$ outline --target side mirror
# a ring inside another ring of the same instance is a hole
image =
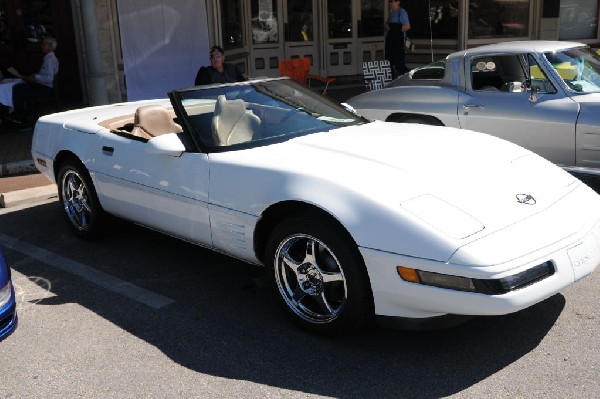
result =
[[[533,87],[532,81],[529,77],[526,79],[525,86],[525,91],[529,93],[529,101],[532,102],[536,102],[537,100],[537,94],[536,94],[539,90],[539,88],[534,86]]]
[[[154,154],[160,154],[169,155],[175,157],[179,157],[186,150],[183,144],[176,133],[168,133],[162,135],[151,138],[147,143],[145,150],[147,153]]]
[[[537,100],[537,93],[539,90],[539,88],[532,86],[528,88],[529,94],[529,101],[532,102],[536,102]]]

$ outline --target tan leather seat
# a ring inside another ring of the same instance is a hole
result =
[[[132,131],[132,135],[148,139],[167,133],[179,133],[183,131],[180,125],[174,122],[172,117],[167,109],[158,105],[151,105],[147,106],[142,106],[137,109],[134,116],[134,127]]]
[[[220,146],[226,146],[249,141],[253,138],[254,134],[261,122],[259,117],[254,114],[251,110],[246,110],[244,101],[240,99],[232,100],[228,100],[222,95],[218,96],[212,123],[212,132],[215,145]]]

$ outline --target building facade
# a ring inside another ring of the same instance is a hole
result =
[[[383,58],[383,25],[388,13],[388,2],[380,0],[350,0],[345,2],[320,0],[214,0],[208,2],[211,40],[222,43],[226,50],[242,58],[247,71],[252,76],[275,76],[277,72],[277,59],[311,55],[313,59],[313,72],[333,76],[360,74],[363,61]],[[402,0],[401,4],[408,12],[412,28],[408,34],[416,44],[414,51],[407,56],[407,64],[417,65],[443,57],[451,52],[484,44],[507,40],[541,39],[554,40],[575,40],[590,43],[598,42],[598,0]]]
[[[41,61],[37,45],[44,35],[54,35],[60,43],[57,53],[61,62],[61,93],[80,98],[86,105],[130,100],[135,74],[149,73],[148,68],[138,63],[139,54],[154,53],[152,69],[161,70],[161,64],[182,56],[187,43],[196,51],[202,52],[213,44],[219,44],[225,49],[228,62],[234,62],[249,77],[278,76],[278,59],[310,56],[313,61],[313,73],[331,76],[355,76],[361,74],[362,62],[384,58],[383,26],[388,14],[388,0],[350,0],[345,2],[320,0],[0,0],[0,66],[16,66],[26,71]],[[458,50],[498,41],[531,39],[572,40],[592,44],[600,43],[598,24],[600,0],[400,0],[408,13],[412,27],[409,34],[416,48],[407,55],[407,65],[414,66],[425,64]],[[181,57],[178,65],[189,64],[185,74],[209,61],[205,53]],[[176,79],[179,72],[169,63],[170,75],[151,79]],[[193,77],[187,76],[180,82],[181,87],[193,81]],[[176,43],[179,49],[170,56],[167,50]]]

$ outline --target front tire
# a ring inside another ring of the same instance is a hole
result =
[[[69,160],[64,163],[60,168],[58,175],[58,190],[60,202],[65,212],[65,215],[69,225],[75,234],[80,237],[86,239],[90,239],[98,237],[105,226],[107,217],[100,204],[90,177],[84,166],[75,161]]]
[[[276,227],[270,237],[267,249],[269,278],[288,316],[301,327],[316,334],[327,336],[336,336],[350,333],[365,326],[373,315],[373,302],[369,279],[362,258],[355,244],[343,229],[332,223],[326,223],[320,215],[308,214],[285,220]]]

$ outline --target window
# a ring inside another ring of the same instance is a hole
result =
[[[243,46],[242,23],[238,22],[242,20],[241,13],[241,0],[228,0],[226,1],[221,1],[221,16],[222,34],[223,42],[222,47],[226,50],[240,48]]]
[[[276,0],[266,1],[252,0],[251,7],[251,14],[252,30],[253,44],[276,43],[279,41],[277,2]]]
[[[381,36],[383,35],[384,19],[384,9],[383,7],[384,3],[380,0],[361,0],[361,16],[359,28],[359,33],[360,37],[368,37]]]
[[[439,80],[443,79],[445,72],[445,61],[439,61],[417,69],[411,72],[411,80]]]
[[[469,39],[505,37],[525,37],[529,35],[529,14],[531,0],[480,0],[476,1],[469,1],[469,18],[468,33]]]
[[[561,0],[559,15],[560,20],[559,33],[559,40],[588,39],[596,39],[597,35],[598,13],[598,5],[596,0]]]
[[[32,1],[28,2],[23,2],[22,7],[23,18],[26,25],[26,39],[30,42],[41,42],[46,36],[55,36],[53,30],[51,19],[52,11],[51,13],[50,1]]]
[[[472,80],[471,85],[472,89],[476,91],[486,91],[510,93],[520,93],[526,91],[527,83],[529,77],[531,80],[531,86],[535,88],[538,93],[555,93],[556,90],[532,55],[506,54],[508,55],[486,56],[473,58],[471,62],[471,76]],[[526,74],[526,65],[529,69],[529,73]]]
[[[329,38],[352,38],[352,2],[344,2],[330,1],[327,3],[328,11],[328,20]]]
[[[13,30],[11,27],[11,22],[8,17],[8,13],[6,4],[4,2],[0,2],[0,44],[4,45],[8,44],[12,44],[13,38]]]
[[[596,53],[587,47],[580,47],[560,51],[545,53],[546,58],[557,73],[570,89],[579,93],[595,93],[600,92],[600,56]]]
[[[310,41],[314,40],[313,17],[312,0],[287,0],[288,23],[288,27],[286,31],[286,41],[296,42],[301,41]]]
[[[531,87],[535,89],[539,93],[557,93],[556,89],[547,77],[545,73],[531,54],[528,54],[527,57],[528,66],[530,71],[529,76],[531,80]]]
[[[487,56],[485,57],[481,57],[473,58],[471,62],[471,67],[472,89],[476,91],[500,91],[503,84],[501,73],[496,62],[501,57],[493,57]],[[524,73],[523,76],[523,81],[525,80]]]
[[[459,0],[432,0],[428,2],[420,1],[407,1],[401,2],[402,7],[406,9],[409,19],[411,25],[411,29],[408,33],[411,38],[424,39],[457,39],[459,19]]]

